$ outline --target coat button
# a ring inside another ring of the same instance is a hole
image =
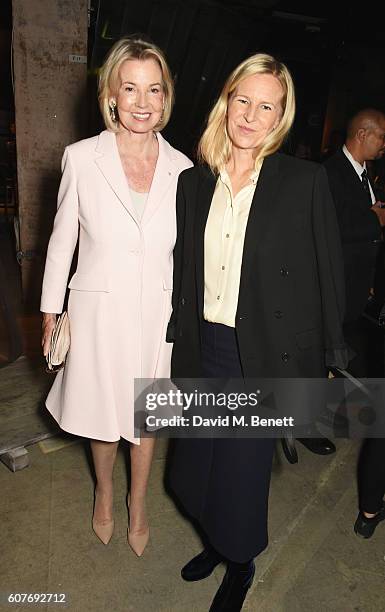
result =
[[[274,313],[275,318],[279,319],[282,318],[283,314],[282,311],[278,310],[277,309]]]
[[[281,358],[283,362],[287,363],[289,361],[290,357],[290,355],[289,354],[285,352],[286,353],[282,353]]]
[[[181,305],[184,306],[186,302],[184,297],[182,297],[181,300]]]
[[[287,277],[289,272],[288,271],[286,268],[281,268],[280,271],[280,275],[284,277]]]

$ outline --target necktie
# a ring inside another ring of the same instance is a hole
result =
[[[362,184],[367,196],[368,203],[371,208],[372,204],[372,200],[369,185],[368,177],[366,169],[364,169],[361,175],[361,178]]]

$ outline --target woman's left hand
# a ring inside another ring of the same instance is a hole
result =
[[[42,332],[42,338],[41,342],[43,349],[43,354],[45,358],[49,351],[50,344],[53,330],[55,326],[56,322],[56,314],[52,313],[43,313]]]

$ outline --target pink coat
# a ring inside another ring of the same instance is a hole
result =
[[[166,329],[171,311],[172,271],[172,254],[176,236],[175,201],[178,173],[192,165],[189,159],[174,148],[158,133],[159,155],[154,176],[142,220],[138,220],[121,163],[114,132],[104,131],[100,135],[73,144],[66,148],[62,164],[63,174],[58,197],[58,208],[48,248],[42,291],[41,311],[56,313],[62,312],[69,272],[76,245],[79,239],[78,267],[69,284],[70,292],[68,306],[71,334],[71,346],[64,369],[58,373],[46,401],[47,407],[62,428],[74,434],[106,441],[116,441],[121,437],[137,443],[133,428],[134,378],[168,378],[170,373],[171,345],[165,342]]]

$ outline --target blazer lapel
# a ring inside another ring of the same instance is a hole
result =
[[[198,186],[197,193],[197,197],[195,223],[195,253],[196,271],[197,289],[198,311],[200,317],[203,317],[204,291],[204,239],[205,229],[209,211],[217,180],[217,178],[208,167],[201,167],[201,179]]]
[[[279,183],[279,154],[275,153],[264,159],[253,198],[249,214],[246,230],[241,271],[241,278],[240,293],[243,285],[247,282],[250,273],[252,272],[254,255],[257,246],[264,237],[268,225],[274,215],[274,210],[279,203],[276,198],[276,195]]]
[[[98,143],[96,151],[102,154],[94,160],[96,164],[102,173],[109,185],[125,208],[137,224],[139,224],[135,208],[131,200],[128,183],[122,165],[116,141],[116,137],[114,133],[106,130],[99,135]]]
[[[148,222],[160,205],[164,197],[178,170],[172,155],[172,150],[159,132],[157,133],[158,147],[158,157],[153,178],[148,197],[142,219],[142,225],[144,225]]]

